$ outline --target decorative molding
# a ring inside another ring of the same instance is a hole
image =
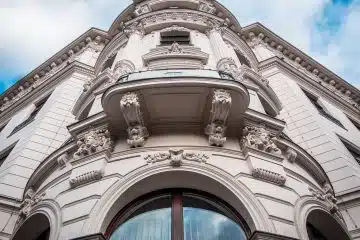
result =
[[[149,134],[145,126],[142,114],[141,109],[139,98],[137,94],[132,92],[130,92],[123,95],[120,101],[120,107],[126,122],[128,126],[127,133],[128,131],[128,138],[127,142],[130,147],[142,147],[145,143],[145,141]]]
[[[206,126],[205,132],[209,137],[209,145],[221,147],[225,144],[226,140],[225,134],[226,130],[225,124],[231,108],[232,101],[230,93],[226,90],[220,89],[216,89],[213,94],[212,105],[209,122],[211,122]]]
[[[264,169],[260,168],[256,168],[252,170],[252,176],[272,182],[278,185],[284,185],[286,181],[286,178],[280,174]]]
[[[144,26],[142,21],[135,21],[130,25],[125,27],[124,25],[122,30],[128,35],[128,36],[132,34],[138,34],[142,37],[144,36],[145,32]]]
[[[279,155],[281,154],[281,150],[279,149],[275,143],[275,137],[271,135],[271,134],[267,129],[266,131],[265,125],[261,124],[257,126],[245,126],[243,130],[243,136],[241,140],[241,144],[242,148],[248,147],[253,148],[255,148],[259,150],[273,154]]]
[[[217,69],[230,75],[234,78],[233,79],[237,80],[241,82],[243,81],[242,77],[242,73],[240,69],[237,66],[235,62],[232,58],[224,58],[220,60],[219,61],[217,64]]]
[[[325,183],[322,189],[322,191],[317,190],[311,187],[309,187],[309,191],[313,194],[313,196],[322,201],[327,205],[330,212],[330,213],[334,214],[338,212],[339,209],[337,205],[337,200],[334,195],[334,193],[330,185],[331,184]]]
[[[149,4],[139,4],[137,5],[136,6],[134,12],[136,16],[137,17],[144,14],[151,12],[152,10]]]
[[[297,152],[293,149],[289,147],[288,147],[285,152],[285,154],[284,154],[287,160],[292,163],[295,163],[297,156]]]
[[[151,69],[170,69],[175,68],[198,69],[203,69],[203,66],[207,64],[209,56],[209,54],[202,52],[200,48],[194,47],[195,46],[180,45],[175,42],[170,46],[159,46],[153,49],[148,53],[143,56],[144,65]]]
[[[216,7],[208,0],[202,0],[199,2],[199,6],[198,10],[204,12],[211,14],[215,14],[216,12]]]
[[[70,179],[69,182],[71,186],[73,188],[87,183],[93,181],[100,180],[103,176],[103,169],[99,169],[101,170],[93,170],[82,174]]]
[[[208,155],[196,152],[186,152],[182,149],[178,150],[171,149],[167,152],[160,152],[146,155],[144,158],[147,162],[148,163],[154,163],[169,160],[170,165],[174,167],[179,167],[183,164],[183,160],[193,161],[195,162],[204,163],[209,159]]]
[[[19,218],[17,224],[18,224],[28,216],[31,211],[34,207],[36,205],[41,201],[42,201],[45,195],[45,192],[39,193],[41,194],[36,194],[33,188],[30,187],[26,192],[24,198],[24,199],[20,206],[21,208],[20,212],[19,213]]]
[[[117,62],[116,63],[113,69],[113,75],[116,82],[120,76],[131,73],[135,71],[135,66],[131,61],[127,60],[121,60]]]
[[[70,157],[68,153],[69,152],[66,152],[64,153],[57,158],[57,162],[60,167],[61,168],[65,167],[68,162],[70,161]]]
[[[114,144],[112,138],[111,140],[110,132],[105,128],[101,128],[103,129],[92,129],[85,133],[77,142],[78,149],[77,150],[73,155],[74,158],[77,159],[88,156],[102,150],[109,149],[111,152]]]

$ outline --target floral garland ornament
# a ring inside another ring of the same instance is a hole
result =
[[[194,162],[205,163],[209,158],[209,156],[205,154],[194,152],[189,152],[185,151],[182,149],[171,149],[167,152],[160,152],[146,155],[144,158],[147,162],[148,163],[152,163],[161,162],[167,160],[169,160],[169,164],[174,167],[179,167],[183,164],[183,160],[194,161]]]

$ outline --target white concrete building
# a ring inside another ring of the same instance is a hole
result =
[[[241,26],[231,13],[218,2],[209,0],[134,0],[133,4],[120,14],[108,31],[92,28],[15,84],[0,97],[0,239],[28,240],[57,239],[154,239],[159,240],[256,239],[347,240],[360,238],[360,91],[260,24]]]

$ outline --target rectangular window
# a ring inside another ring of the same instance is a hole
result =
[[[190,33],[185,31],[168,31],[170,32],[165,32],[161,33],[161,39],[160,41],[161,45],[171,45],[175,42],[181,45],[189,45],[190,43]]]
[[[315,107],[321,115],[329,120],[343,128],[345,128],[344,127],[341,122],[330,114],[326,109],[319,101],[318,97],[317,97],[310,93],[304,90],[303,91],[307,97]]]
[[[4,163],[7,157],[8,157],[15,145],[16,144],[12,145],[13,146],[9,147],[2,152],[0,152],[0,166]]]
[[[341,141],[342,141],[344,145],[347,149],[357,162],[359,165],[360,163],[360,149],[359,149],[352,145],[348,143],[341,139]]]
[[[42,108],[46,102],[50,95],[40,101],[36,103],[35,104],[35,108],[31,113],[28,118],[21,123],[15,127],[8,137],[12,136],[14,134],[22,129],[34,120],[36,116]]]

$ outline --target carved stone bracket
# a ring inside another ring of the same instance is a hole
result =
[[[45,194],[45,192],[44,192],[40,194],[35,194],[35,192],[33,188],[30,188],[26,191],[25,196],[25,197],[23,201],[20,206],[21,208],[19,215],[20,219],[18,220],[21,221],[27,217],[32,209],[37,204],[44,198]]]
[[[162,152],[151,154],[146,155],[144,158],[148,163],[154,163],[169,160],[170,165],[174,167],[179,167],[183,164],[183,160],[193,161],[195,162],[204,163],[209,159],[208,155],[200,153],[194,152],[186,152],[183,150],[170,150],[167,152]]]
[[[131,62],[127,60],[121,60],[117,62],[114,67],[113,72],[114,77],[115,81],[121,76],[127,74],[132,73],[135,69],[135,65]]]
[[[252,175],[257,178],[264,179],[264,180],[272,182],[278,185],[284,185],[286,180],[286,178],[280,174],[264,169],[260,168],[257,168],[252,170]]]
[[[70,158],[68,153],[66,151],[65,153],[58,157],[57,160],[58,164],[61,168],[65,167],[68,162],[69,162]]]
[[[294,163],[297,157],[297,152],[293,149],[289,147],[288,149],[287,147],[287,149],[284,155],[285,155],[286,158],[289,162]]]
[[[218,61],[217,68],[218,70],[226,73],[232,76],[234,80],[243,81],[242,77],[242,73],[240,69],[237,66],[235,62],[232,58],[224,58]]]
[[[149,135],[147,129],[144,124],[144,121],[142,116],[140,103],[137,93],[127,93],[121,98],[120,103],[120,107],[126,122],[128,126],[127,133],[128,131],[128,138],[127,142],[130,147],[140,147],[144,145],[146,139]]]
[[[111,152],[113,148],[113,142],[111,138],[110,133],[107,129],[92,129],[89,131],[80,138],[77,142],[78,149],[73,155],[75,159],[78,159],[92,154],[102,150],[109,149]]]
[[[138,4],[137,6],[136,4],[135,10],[134,12],[137,17],[144,14],[148,13],[152,11],[150,6],[147,4]]]
[[[212,103],[212,107],[210,115],[209,123],[206,128],[205,132],[209,137],[209,144],[213,146],[217,146],[221,147],[225,144],[226,140],[225,134],[226,130],[225,124],[231,108],[232,99],[230,94],[228,91],[221,89],[214,90]]]
[[[70,183],[71,187],[77,187],[77,186],[85,184],[92,181],[99,180],[103,177],[103,170],[101,169],[99,170],[93,170],[82,174],[70,179]]]
[[[329,184],[325,184],[322,189],[322,191],[317,190],[313,188],[309,187],[310,192],[314,195],[313,196],[322,201],[328,206],[330,213],[334,214],[338,212],[337,200],[334,195],[334,193],[330,185]]]
[[[258,126],[246,126],[243,130],[243,136],[241,140],[241,144],[242,148],[248,147],[257,149],[266,152],[279,155],[281,154],[281,150],[277,147],[274,141],[275,137],[271,135],[269,131],[267,130],[266,129],[264,125],[260,125]]]
[[[214,5],[208,0],[204,0],[200,1],[199,5],[199,9],[197,10],[211,14],[215,14],[216,13],[216,9]]]

